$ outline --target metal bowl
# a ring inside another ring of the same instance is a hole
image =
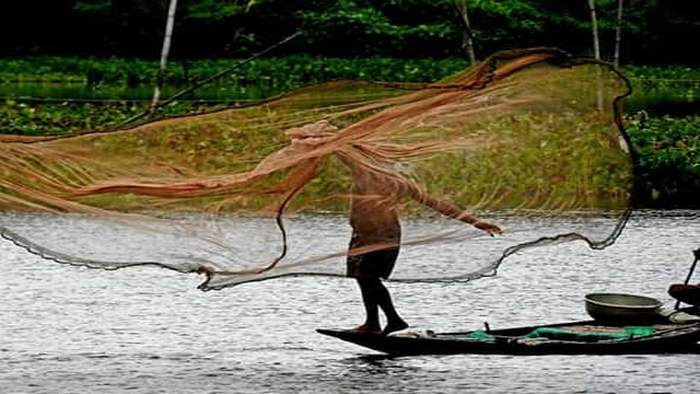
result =
[[[659,318],[657,311],[662,304],[659,300],[649,297],[626,294],[608,293],[594,293],[585,295],[586,312],[597,321],[615,324],[641,324],[653,322]]]

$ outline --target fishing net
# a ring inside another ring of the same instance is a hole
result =
[[[127,129],[36,141],[8,141],[0,143],[0,229],[2,236],[36,254],[61,263],[107,269],[151,264],[182,272],[205,274],[201,289],[218,289],[246,282],[290,275],[347,275],[349,257],[401,248],[392,281],[464,281],[493,274],[504,258],[524,248],[580,239],[596,249],[612,244],[626,222],[632,189],[632,163],[620,121],[620,99],[629,93],[628,84],[610,65],[575,59],[556,49],[541,48],[497,53],[476,66],[432,84],[411,84],[341,81],[312,86],[251,105],[201,115],[165,119]]]

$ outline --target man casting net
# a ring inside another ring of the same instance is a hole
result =
[[[458,281],[492,275],[504,258],[522,248],[580,239],[596,249],[612,243],[626,221],[632,188],[632,164],[620,122],[620,98],[629,93],[627,82],[612,68],[602,63],[577,60],[554,48],[499,52],[473,68],[431,84],[397,84],[344,81],[308,87],[253,105],[194,116],[166,119],[128,129],[28,143],[10,142],[0,143],[0,231],[3,237],[45,258],[68,264],[108,269],[150,264],[186,273],[206,273],[202,289],[219,289],[237,284],[289,275],[325,275],[380,278],[388,276],[397,281]],[[399,264],[392,265],[400,248]]]

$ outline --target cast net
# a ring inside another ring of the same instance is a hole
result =
[[[0,229],[2,236],[44,258],[63,263],[106,269],[152,264],[185,273],[206,274],[202,289],[218,289],[246,282],[290,275],[348,275],[347,257],[401,248],[392,281],[464,281],[493,274],[506,256],[526,248],[579,239],[596,249],[612,244],[627,219],[634,172],[620,120],[620,99],[629,93],[628,83],[611,66],[593,61],[575,59],[553,48],[499,52],[480,64],[433,84],[409,84],[342,81],[312,86],[252,105],[194,116],[165,119],[127,129],[39,141],[7,141],[0,144]]]

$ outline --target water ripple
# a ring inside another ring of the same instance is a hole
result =
[[[196,278],[151,268],[106,272],[62,266],[41,260],[6,242],[0,242],[0,365],[0,391],[28,393],[125,393],[233,393],[329,393],[381,392],[402,393],[467,392],[494,393],[510,392],[635,393],[671,392],[694,393],[700,361],[696,354],[613,356],[563,356],[517,357],[502,355],[462,355],[407,357],[387,357],[314,333],[316,327],[353,327],[362,319],[362,306],[356,286],[351,280],[327,278],[295,278],[257,283],[219,292],[203,293],[195,290]],[[614,291],[647,294],[671,303],[666,291],[669,283],[683,281],[692,259],[691,250],[700,246],[700,211],[650,211],[636,214],[616,244],[602,252],[591,251],[579,244],[567,244],[520,254],[505,262],[497,277],[468,283],[389,284],[398,307],[415,329],[453,331],[482,328],[486,320],[492,328],[586,319],[582,298],[587,292]]]

